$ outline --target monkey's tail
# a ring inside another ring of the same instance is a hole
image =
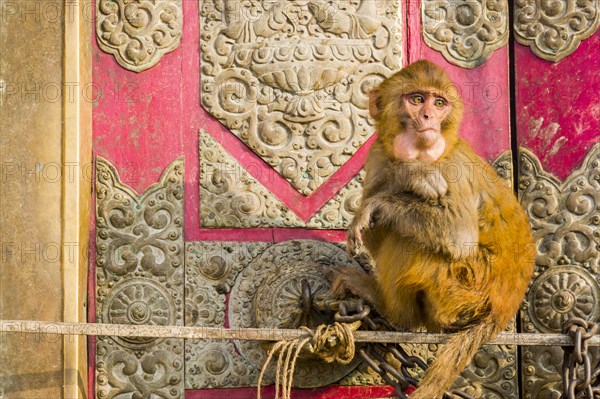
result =
[[[418,388],[410,395],[410,399],[441,399],[443,395],[453,384],[458,376],[468,364],[481,345],[481,344],[490,340],[502,329],[497,323],[489,322],[480,324],[459,332],[455,334],[439,349],[437,358],[428,369]]]

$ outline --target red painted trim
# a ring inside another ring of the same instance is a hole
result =
[[[420,53],[420,49],[423,44],[420,38],[420,0],[412,0],[406,2],[406,14],[405,18],[406,30],[406,41],[407,45],[406,52],[406,65],[407,65],[421,59]]]
[[[241,166],[241,170],[245,170],[269,190],[277,195],[280,200],[304,222],[308,221],[338,192],[347,185],[354,176],[359,173],[366,160],[368,152],[376,137],[372,136],[353,156],[350,160],[331,176],[328,180],[309,196],[302,196],[295,188],[264,161],[252,152],[248,147],[229,132],[218,131],[210,135],[231,154],[237,154],[236,158]]]
[[[534,152],[541,162],[545,170],[564,180],[574,169],[578,168],[592,146],[599,141],[600,135],[600,54],[600,30],[589,38],[583,41],[575,52],[556,63],[543,60],[532,53],[529,47],[515,44],[516,101],[517,115],[518,143]]]
[[[392,387],[388,386],[333,386],[328,387],[309,389],[294,389],[291,394],[291,399],[358,399],[381,398],[391,398],[395,397],[395,393]],[[256,399],[257,395],[256,388],[230,388],[227,389],[186,390],[185,399]],[[261,388],[261,397],[264,399],[275,399],[275,390],[273,386]],[[406,393],[411,393],[414,389],[411,387]]]

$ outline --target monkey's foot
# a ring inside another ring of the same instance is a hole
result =
[[[339,269],[332,280],[331,291],[336,295],[341,298],[345,297],[347,293],[350,293],[369,302],[374,305],[378,304],[376,296],[376,282],[374,276],[359,268],[345,267]]]

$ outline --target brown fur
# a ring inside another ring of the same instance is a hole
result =
[[[370,152],[361,207],[348,231],[348,250],[355,251],[363,242],[375,263],[375,276],[349,269],[341,271],[333,282],[333,289],[340,294],[347,290],[367,299],[399,329],[412,329],[423,326],[430,332],[452,332],[456,333],[441,349],[418,389],[410,397],[414,399],[440,399],[480,346],[501,331],[517,311],[528,285],[533,269],[533,241],[526,216],[509,187],[486,162],[477,156],[467,143],[457,137],[462,111],[462,103],[453,84],[442,70],[430,62],[421,61],[407,67],[382,83],[371,98],[370,110],[377,123],[379,137]],[[397,135],[408,134],[415,112],[408,116],[401,100],[409,93],[433,88],[448,99],[450,111],[440,125],[445,144],[443,155],[433,163],[409,162],[393,157],[391,144]]]

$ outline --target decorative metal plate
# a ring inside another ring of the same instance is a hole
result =
[[[319,211],[309,221],[304,222],[270,191],[257,180],[219,144],[208,133],[200,130],[200,215],[202,227],[209,228],[292,227],[305,227],[319,229],[345,229],[354,216],[361,196],[364,171],[362,171]]]
[[[514,24],[515,37],[518,42],[531,48],[532,52],[542,59],[555,62],[559,61],[574,52],[582,41],[594,34],[600,25],[600,0],[564,0],[542,1],[516,0],[514,11],[515,15]]]
[[[233,327],[284,328],[297,328],[300,324],[300,318],[302,307],[302,294],[301,281],[305,279],[309,282],[314,301],[323,300],[329,291],[330,285],[322,273],[329,268],[352,267],[361,267],[349,257],[343,249],[326,242],[298,240],[274,244],[250,263],[240,275],[232,289],[230,301],[229,323]],[[300,359],[294,379],[295,386],[306,387],[322,386],[336,381],[347,375],[359,362],[358,358],[347,366],[343,366],[333,363],[325,363],[319,359]],[[265,361],[267,353],[262,345],[255,341],[236,341],[236,345],[242,355],[259,369]],[[308,326],[313,327],[332,321],[315,314]],[[269,375],[274,376],[274,368],[270,368]]]
[[[506,0],[423,0],[421,4],[422,16],[422,26],[425,43],[431,48],[441,53],[448,62],[464,68],[474,68],[486,62],[495,50],[507,44],[509,35],[508,24],[508,5]]]
[[[398,13],[399,0],[290,1],[286,0],[208,0],[203,2],[200,14],[202,29],[200,37],[202,56],[202,106],[225,125],[250,148],[267,162],[300,192],[307,195],[313,192],[347,161],[373,133],[372,122],[368,117],[368,90],[401,66],[401,20]]]
[[[97,236],[96,283],[97,321],[101,323],[162,325],[183,325],[183,160],[178,158],[164,172],[159,182],[153,185],[140,195],[122,183],[114,167],[107,160],[96,158],[96,218]],[[98,398],[129,397],[140,397],[183,398],[183,340],[150,338],[98,337],[96,349],[96,393]]]
[[[205,317],[186,317],[186,325],[207,326],[224,326],[224,310],[230,327],[293,328],[300,326],[299,318],[301,311],[301,279],[309,281],[314,300],[318,302],[329,289],[329,284],[323,275],[323,269],[343,267],[359,267],[355,260],[349,257],[341,245],[311,240],[296,240],[279,243],[190,242],[186,244],[186,304],[200,287],[212,293],[202,295],[197,308]],[[255,341],[228,342],[207,340],[188,341],[186,343],[186,387],[195,389],[243,386],[256,386],[259,372],[266,358],[266,347]],[[358,359],[349,366],[326,364],[316,359],[304,358],[297,364],[294,382],[296,386],[303,387],[321,386],[338,381],[350,373],[358,365]],[[313,326],[329,320],[332,315],[316,313],[306,324]],[[354,381],[379,381],[367,372],[352,375]],[[230,298],[225,310],[225,298],[228,293]],[[268,375],[266,383],[272,383],[272,375]]]
[[[529,217],[537,247],[536,266],[534,278],[521,311],[522,326],[525,332],[560,332],[564,321],[573,316],[581,317],[587,320],[598,322],[600,310],[600,143],[591,149],[582,166],[576,170],[562,183],[544,171],[538,159],[525,148],[520,152],[519,179],[520,200]],[[560,387],[562,356],[561,347],[523,347],[523,391],[526,398],[559,397],[562,392]],[[600,358],[597,348],[593,348],[594,359],[592,365]]]
[[[258,242],[239,243],[229,242],[187,242],[186,247],[186,298],[185,321],[187,326],[225,327],[226,297],[240,272],[257,256],[271,244]],[[257,385],[259,370],[247,361],[236,351],[233,342],[210,340],[185,340],[186,375],[185,386],[189,389],[218,388],[236,387]]]
[[[139,1],[117,0],[97,0],[96,5],[96,34],[99,47],[104,51],[114,56],[119,65],[131,71],[140,72],[150,68],[158,63],[163,55],[176,49],[181,42],[183,17],[181,0],[149,0]]]

